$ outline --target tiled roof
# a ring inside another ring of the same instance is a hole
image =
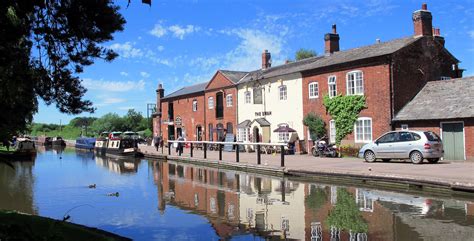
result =
[[[244,121],[238,124],[237,127],[238,128],[246,128],[250,127],[251,123],[251,121],[249,120],[244,120]]]
[[[236,83],[249,72],[238,71],[220,70],[219,70],[224,76],[233,82]]]
[[[335,52],[330,55],[318,56],[278,66],[273,67],[263,70],[256,70],[251,72],[239,81],[239,84],[252,81],[256,79],[268,78],[288,74],[335,65],[358,60],[391,54],[413,43],[422,37],[407,37],[379,43],[358,48],[349,49],[349,50]]]
[[[205,82],[201,83],[184,87],[180,89],[165,96],[163,99],[167,99],[180,96],[192,94],[200,92],[203,92],[208,82]]]
[[[423,88],[415,97],[415,98],[406,105],[399,111],[394,119],[395,121],[412,120],[425,120],[442,119],[465,118],[474,118],[474,76],[456,79],[433,81],[427,83]]]
[[[265,119],[267,118],[258,118],[253,121],[256,121],[260,126],[264,127],[262,126],[269,126],[271,125],[269,121],[267,120]]]

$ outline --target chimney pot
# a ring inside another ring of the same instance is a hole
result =
[[[423,3],[422,6],[422,10],[428,10],[427,7],[427,3]]]
[[[413,11],[412,18],[414,26],[414,30],[415,36],[433,36],[435,30],[433,29],[432,24],[432,16],[431,12],[427,10],[427,6],[426,3],[424,3],[421,10],[418,10],[414,12]]]
[[[333,34],[337,34],[337,31],[336,24],[333,24],[332,27],[332,32]]]
[[[332,27],[332,33],[329,33],[325,34],[324,38],[325,42],[325,53],[327,54],[331,54],[334,52],[340,51],[339,50],[339,34],[337,34],[336,28],[336,24],[333,24]]]

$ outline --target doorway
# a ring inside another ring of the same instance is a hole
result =
[[[221,92],[217,92],[216,95],[216,118],[223,118],[224,114],[223,96],[223,93]]]
[[[176,129],[177,133],[176,137],[183,137],[183,135],[182,128],[178,128]]]
[[[442,133],[442,138],[444,150],[444,159],[449,160],[465,160],[464,132],[464,126],[463,122],[457,122],[455,123],[441,123]]]
[[[196,128],[196,140],[198,141],[202,141],[202,128],[199,124]]]
[[[175,132],[174,125],[169,125],[168,128],[168,140],[175,140]]]
[[[260,138],[259,128],[256,125],[253,129],[253,138],[256,143],[260,142],[261,141]]]

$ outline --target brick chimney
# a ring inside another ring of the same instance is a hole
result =
[[[422,6],[421,10],[419,10],[415,11],[412,15],[412,19],[414,24],[414,35],[417,36],[431,36],[433,35],[432,24],[432,15],[430,11],[428,11],[426,3],[423,3]]]
[[[164,96],[164,90],[162,84],[160,83],[156,91],[157,96],[156,99],[156,109],[155,113],[152,114],[153,120],[153,132],[154,136],[159,136],[162,134],[161,130],[161,126],[162,110],[161,101]]]
[[[440,29],[438,28],[433,28],[433,34],[435,41],[436,41],[442,45],[444,48],[445,43],[445,39],[440,34]]]
[[[264,50],[262,54],[262,69],[266,69],[271,67],[271,56],[270,52],[267,51],[269,50]]]
[[[332,33],[329,33],[325,34],[324,38],[325,42],[325,54],[331,54],[334,52],[340,51],[339,50],[339,34],[337,34],[336,25],[337,24],[333,24],[332,27]]]

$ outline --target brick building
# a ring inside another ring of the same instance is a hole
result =
[[[225,132],[230,133],[235,133],[237,118],[237,89],[235,85],[241,78],[247,74],[246,72],[218,70],[206,86],[205,91],[205,99],[207,102],[205,109],[205,118],[207,130],[207,140],[214,141],[221,140]]]
[[[428,130],[437,133],[442,139],[445,152],[444,158],[450,160],[474,160],[474,77],[468,77],[464,78],[430,82],[424,86],[422,90],[404,107],[399,111],[394,119],[396,129],[405,129]]]
[[[462,76],[462,70],[458,69],[458,61],[444,46],[444,38],[439,35],[439,29],[432,29],[432,13],[427,10],[427,5],[423,4],[422,9],[414,12],[412,17],[415,35],[386,42],[377,41],[373,45],[341,51],[339,51],[339,37],[334,24],[332,33],[325,34],[325,56],[317,57],[302,70],[303,80],[303,107],[305,115],[310,112],[314,112],[322,117],[327,124],[331,143],[335,141],[335,123],[326,112],[322,97],[327,94],[331,97],[338,95],[364,95],[366,99],[366,108],[362,110],[354,127],[354,132],[343,140],[343,144],[351,144],[360,145],[371,141],[387,131],[394,129],[393,120],[396,114],[422,89],[424,85],[430,81],[455,78]]]

